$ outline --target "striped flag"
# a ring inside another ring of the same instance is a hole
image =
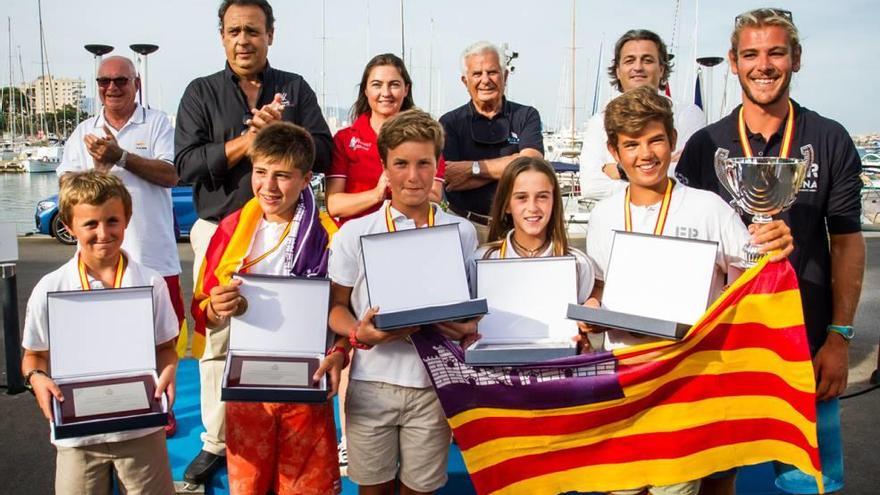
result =
[[[816,433],[815,386],[796,277],[788,262],[769,263],[765,260],[745,273],[709,309],[681,342],[662,341],[608,352],[592,353],[534,366],[473,368],[464,364],[460,348],[432,331],[414,334],[412,339],[434,384],[478,494],[555,494],[573,491],[609,491],[685,482],[731,468],[776,460],[790,464],[814,476],[821,490],[822,484]]]

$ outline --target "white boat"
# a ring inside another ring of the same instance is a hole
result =
[[[27,148],[24,152],[25,157],[20,162],[26,172],[33,173],[47,173],[54,172],[60,164],[61,158],[63,154],[63,146],[44,146],[33,148]]]

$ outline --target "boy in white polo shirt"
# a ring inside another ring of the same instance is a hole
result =
[[[436,395],[415,349],[406,337],[420,329],[416,327],[387,332],[376,330],[371,321],[379,308],[369,308],[364,268],[360,250],[360,239],[363,235],[454,223],[458,225],[466,267],[477,246],[476,233],[472,225],[464,219],[447,214],[429,200],[438,159],[443,148],[443,130],[426,112],[410,110],[397,115],[383,125],[378,140],[379,151],[392,195],[377,212],[347,222],[333,238],[328,272],[332,281],[331,292],[330,327],[339,334],[348,336],[356,350],[352,365],[346,405],[346,416],[349,478],[360,486],[360,494],[394,494],[397,477],[401,482],[400,493],[433,493],[445,484],[448,451],[451,433]],[[476,321],[461,323],[446,322],[434,326],[448,338],[457,340],[476,332]],[[424,253],[424,261],[430,264],[431,253]]]
[[[592,211],[587,236],[587,251],[597,264],[596,284],[586,305],[598,308],[604,285],[604,274],[608,265],[614,231],[628,231],[718,242],[715,272],[711,287],[710,300],[717,298],[727,283],[739,276],[743,248],[750,240],[761,247],[761,252],[780,251],[773,254],[773,260],[783,259],[794,249],[789,228],[781,221],[747,229],[735,211],[715,194],[687,187],[666,176],[676,140],[671,102],[652,89],[643,87],[629,91],[609,102],[605,112],[605,127],[608,137],[608,149],[625,171],[630,186],[597,204]],[[647,491],[653,495],[697,495],[701,483],[697,480],[668,486],[652,486],[637,490],[613,492],[618,495],[635,495]],[[609,350],[649,342],[654,339],[619,330],[606,330],[605,348]],[[598,331],[602,329],[579,324],[585,331]]]
[[[61,182],[59,212],[65,225],[78,240],[78,252],[66,264],[45,276],[37,283],[28,301],[23,340],[25,352],[22,364],[26,385],[34,394],[45,417],[52,421],[52,399],[66,400],[49,374],[48,360],[49,350],[47,293],[57,291],[88,290],[113,287],[152,286],[155,312],[155,333],[158,382],[154,398],[159,401],[163,393],[167,394],[169,410],[174,401],[174,385],[177,357],[174,345],[178,332],[177,320],[163,279],[160,274],[132,260],[121,248],[126,227],[132,214],[131,197],[119,178],[100,172],[93,171],[66,175]],[[111,476],[114,472],[124,492],[130,494],[174,493],[163,428],[155,427],[51,441],[57,447],[55,490],[57,494],[111,494]]]

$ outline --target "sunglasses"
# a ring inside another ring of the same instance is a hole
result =
[[[735,24],[738,25],[747,18],[753,17],[759,19],[765,19],[776,16],[784,18],[790,22],[793,22],[793,17],[791,12],[787,10],[776,8],[760,8],[742,13],[735,18]]]
[[[107,77],[100,77],[96,79],[97,85],[102,88],[108,88],[112,82],[118,88],[125,87],[132,78],[124,77],[109,78]]]

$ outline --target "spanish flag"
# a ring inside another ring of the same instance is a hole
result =
[[[206,329],[206,312],[210,291],[215,286],[228,284],[233,274],[240,270],[250,252],[255,233],[263,214],[257,198],[253,198],[241,208],[223,219],[209,244],[194,290],[191,312],[195,321],[192,349],[192,356],[199,359],[204,353]],[[300,201],[304,211],[296,231],[295,241],[291,251],[292,259],[291,275],[307,277],[325,276],[329,252],[327,248],[331,237],[338,229],[335,223],[327,213],[318,209],[313,192],[307,187],[301,192]]]
[[[412,338],[431,377],[478,494],[549,494],[634,489],[649,485],[666,485],[694,480],[735,467],[779,460],[814,476],[821,491],[822,481],[816,430],[815,385],[796,276],[788,262],[768,263],[766,259],[745,273],[711,307],[680,342],[664,341],[607,352],[598,352],[530,366],[474,368],[464,365],[460,348],[434,332],[420,332]]]

